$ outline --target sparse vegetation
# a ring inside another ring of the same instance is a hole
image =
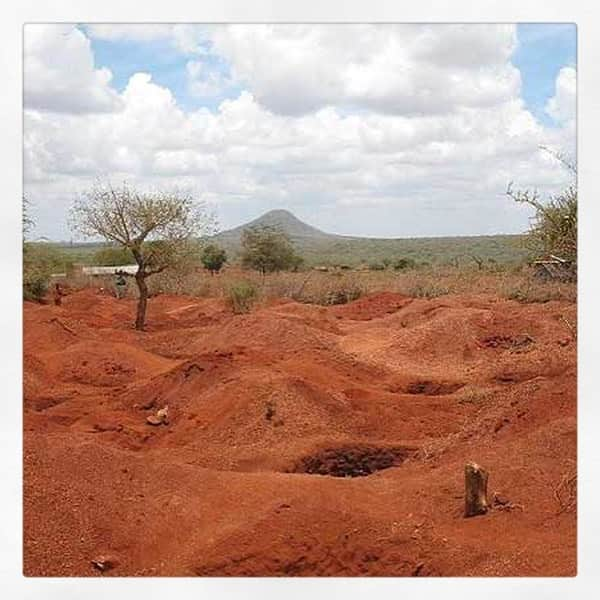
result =
[[[22,219],[23,241],[22,247],[23,257],[23,299],[38,302],[42,301],[48,291],[50,279],[53,272],[64,266],[65,260],[63,253],[51,244],[41,243],[34,243],[27,240],[27,237],[36,223],[30,213],[31,203],[24,196],[23,200]]]
[[[368,265],[369,266],[369,270],[374,271],[383,271],[386,269],[386,265],[382,262],[373,262]]]
[[[249,312],[258,298],[258,288],[251,282],[243,280],[232,283],[226,288],[226,301],[235,314],[240,314]]]
[[[412,269],[417,267],[416,261],[410,258],[399,258],[392,263],[394,270],[401,271]]]
[[[577,260],[577,186],[576,182],[560,194],[550,197],[547,201],[543,202],[536,190],[514,190],[511,182],[508,187],[507,194],[517,202],[530,205],[536,210],[528,236],[528,246],[535,255],[556,255],[575,264]],[[577,174],[577,168],[575,163],[558,153],[545,149],[555,157],[562,166],[570,171],[575,178]]]
[[[119,266],[132,264],[134,262],[134,258],[131,252],[128,248],[122,247],[115,245],[109,245],[95,252],[93,258],[93,263],[97,265],[106,266]]]
[[[317,304],[326,306],[330,305],[345,304],[353,301],[361,297],[365,292],[365,288],[356,277],[337,277],[332,275],[324,277],[312,281],[309,285],[303,285],[291,295],[294,299],[300,302],[312,304]]]
[[[440,296],[450,294],[450,288],[438,284],[433,281],[425,279],[422,279],[407,287],[405,292],[408,296],[420,298],[435,298]]]

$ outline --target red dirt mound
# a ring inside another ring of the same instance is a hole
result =
[[[411,300],[395,294],[375,294],[343,306],[323,307],[275,301],[246,315],[232,315],[219,300],[168,296],[150,298],[147,332],[136,332],[130,327],[136,304],[88,290],[67,295],[61,307],[24,304],[24,568],[26,575],[77,576],[178,575],[313,576],[317,575],[484,576],[560,576],[576,574],[576,342],[568,323],[576,323],[576,305],[562,302],[526,306],[488,296],[455,296]],[[489,471],[490,512],[470,519],[463,518],[464,464],[475,459]]]
[[[338,318],[354,320],[361,320],[365,321],[383,317],[389,314],[392,314],[403,308],[412,302],[411,298],[390,292],[383,292],[365,296],[351,303],[336,306],[332,309],[332,313]]]

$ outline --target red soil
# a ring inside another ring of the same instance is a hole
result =
[[[248,315],[234,316],[218,300],[162,296],[150,300],[147,332],[133,331],[134,300],[119,301],[87,289],[64,297],[62,307],[24,304],[24,562],[26,575],[217,575],[564,576],[576,573],[576,515],[565,486],[576,466],[576,344],[562,318],[575,323],[575,305],[561,302],[525,305],[488,296],[449,296],[434,300],[410,299],[389,293],[374,295],[345,306],[326,308],[287,302],[275,302]],[[490,472],[489,491],[504,498],[486,516],[463,518],[463,468],[472,459]],[[168,404],[168,424],[149,425],[145,419]]]

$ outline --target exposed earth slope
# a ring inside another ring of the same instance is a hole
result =
[[[26,575],[221,575],[562,576],[576,573],[576,516],[571,496],[576,460],[576,343],[564,321],[575,322],[575,304],[558,302],[527,306],[489,296],[448,296],[432,300],[408,298],[389,293],[368,296],[348,305],[327,308],[286,301],[274,302],[247,315],[232,315],[218,299],[160,296],[150,300],[147,332],[131,330],[134,300],[119,301],[90,289],[66,296],[61,307],[24,304],[24,570]],[[490,472],[489,492],[498,494],[494,508],[486,516],[463,518],[463,468],[469,459],[478,462]],[[151,425],[145,420],[168,404],[168,424]]]

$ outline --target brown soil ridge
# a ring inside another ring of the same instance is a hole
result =
[[[528,305],[484,295],[413,299],[390,293],[369,295],[345,306],[322,307],[281,300],[258,308],[248,315],[233,315],[219,300],[167,295],[150,299],[147,332],[136,332],[130,326],[135,301],[114,299],[90,289],[65,296],[61,307],[24,304],[24,573],[30,576],[228,575],[267,576],[573,576],[576,571],[576,513],[574,501],[565,502],[561,482],[574,480],[576,460],[576,342],[563,323],[576,321],[576,305],[564,302]],[[490,490],[509,500],[482,516],[463,519],[463,467],[473,459],[490,473]],[[146,419],[168,405],[168,422],[152,427]]]

